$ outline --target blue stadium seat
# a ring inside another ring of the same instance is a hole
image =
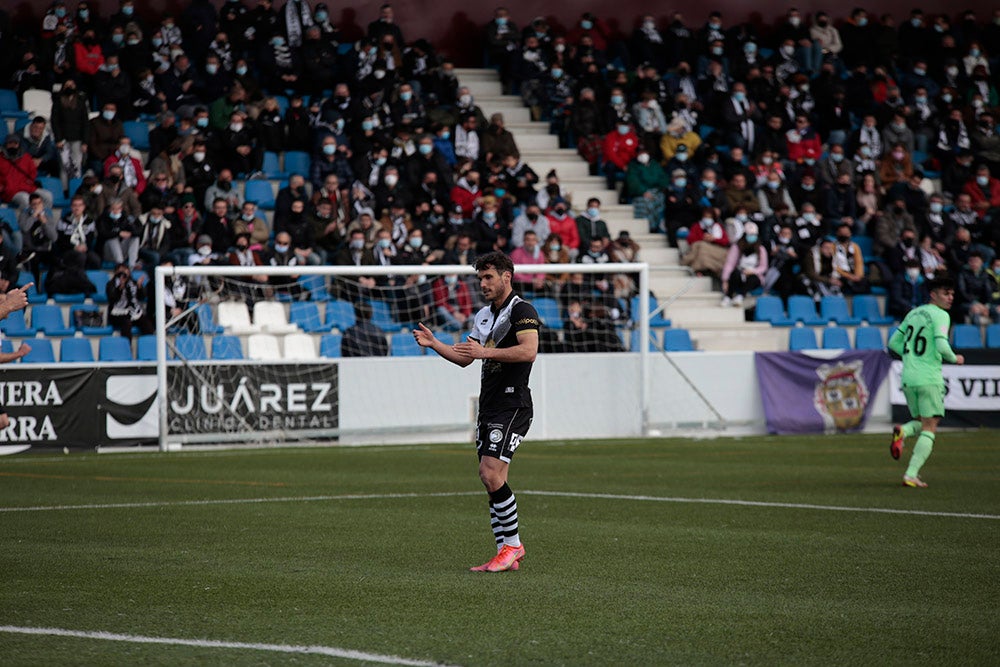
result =
[[[79,188],[82,186],[83,178],[81,177],[76,177],[68,180],[68,193],[70,197],[74,196]]]
[[[217,335],[212,337],[211,348],[212,360],[239,360],[244,358],[240,340],[237,336],[229,335]]]
[[[207,360],[207,355],[203,339],[200,335],[184,334],[180,334],[174,337],[174,346],[176,350],[173,358],[182,358],[190,361]]]
[[[321,275],[308,275],[300,278],[299,283],[301,287],[309,292],[309,296],[312,301],[321,302],[327,302],[332,298],[327,288],[326,277]]]
[[[650,327],[667,327],[671,326],[670,320],[663,317],[663,313],[659,312],[651,316],[649,324]],[[635,315],[639,312],[639,296],[633,296],[630,301],[630,306],[633,319],[637,322],[639,318]],[[651,294],[649,296],[649,312],[654,313],[659,306],[658,302],[655,296]]]
[[[280,158],[277,153],[269,151],[265,151],[263,156],[262,169],[267,179],[285,179],[289,175],[280,167]]]
[[[793,351],[808,350],[813,350],[818,348],[814,329],[807,327],[793,327],[789,333],[789,350]]]
[[[781,299],[775,296],[762,296],[757,298],[756,303],[754,320],[760,322],[769,322],[773,325],[784,325],[789,323],[784,311],[784,306]]]
[[[137,342],[136,361],[157,361],[156,338],[154,334],[138,336]]]
[[[400,323],[395,321],[392,317],[390,306],[387,302],[375,300],[370,301],[372,312],[371,323],[384,331],[398,331],[402,328]]]
[[[821,298],[820,307],[820,318],[825,322],[833,321],[842,326],[855,326],[861,323],[857,319],[851,316],[849,312],[847,301],[843,296],[825,296]]]
[[[40,304],[32,307],[31,312],[31,319],[32,327],[37,330],[42,331],[48,336],[73,336],[75,333],[75,327],[67,327],[62,314],[62,309],[57,305]]]
[[[43,338],[40,338],[27,341],[32,350],[22,358],[22,363],[55,363],[55,357],[51,341]]]
[[[641,330],[637,328],[631,330],[628,343],[629,345],[628,350],[634,352],[639,352],[641,347]],[[651,352],[657,352],[659,348],[659,342],[657,334],[657,331],[651,328],[648,343],[648,350]]]
[[[213,312],[210,304],[202,303],[197,305],[195,309],[198,320],[200,333],[204,335],[212,335],[224,333],[224,328],[214,322]]]
[[[822,338],[822,345],[823,349],[851,349],[850,339],[848,331],[844,328],[840,327],[827,327],[823,329]]]
[[[43,286],[36,284],[32,273],[25,271],[21,271],[18,277],[17,286],[20,287],[30,284],[33,286],[26,291],[29,304],[38,304],[47,302],[47,296],[42,292]]]
[[[390,341],[390,350],[391,356],[420,356],[424,354],[424,348],[417,343],[412,334],[404,332],[392,334]]]
[[[872,326],[863,326],[856,329],[855,340],[855,349],[862,350],[880,350],[884,349],[885,345],[882,339],[881,331],[877,328]]]
[[[288,175],[296,174],[303,175],[308,182],[311,169],[311,159],[309,153],[302,151],[286,151],[284,155],[284,170]]]
[[[856,236],[851,239],[858,245],[862,252],[863,257],[866,262],[874,257],[873,248],[873,238],[866,236]]]
[[[8,337],[17,338],[29,338],[34,337],[37,332],[36,329],[27,326],[24,311],[20,310],[9,313],[7,317],[0,322],[0,330],[4,331]],[[39,306],[33,306],[34,309]]]
[[[107,304],[106,287],[110,279],[110,272],[99,269],[97,270],[87,270],[86,274],[88,278],[96,287],[96,291],[92,296],[94,303]]]
[[[959,349],[977,349],[983,347],[983,342],[978,325],[964,324],[960,324],[953,327],[953,347]]]
[[[80,304],[84,303],[88,295],[82,293],[66,294],[55,293],[55,294],[48,295],[54,300],[56,304]]]
[[[349,302],[337,299],[331,301],[326,304],[326,312],[325,317],[327,328],[334,328],[343,331],[357,323],[353,305]]]
[[[246,182],[244,200],[256,203],[259,208],[269,210],[273,210],[275,205],[275,198],[273,189],[270,182],[265,180],[251,180]]]
[[[800,322],[808,326],[823,325],[827,323],[816,314],[815,303],[811,297],[800,295],[794,295],[789,297],[788,302],[788,319],[793,323]]]
[[[986,328],[986,347],[994,349],[1000,348],[1000,324],[992,324]]]
[[[53,197],[53,208],[65,208],[69,206],[70,202],[63,189],[61,179],[48,176],[38,176],[36,180],[42,188],[50,192]]]
[[[7,206],[2,206],[0,209],[0,221],[5,222],[11,226],[11,229],[18,229],[18,225],[17,214],[14,209]],[[4,125],[0,122],[0,126]]]
[[[664,349],[669,352],[694,351],[694,347],[687,329],[666,329],[663,333],[663,341]]]
[[[89,338],[65,338],[60,345],[60,362],[94,363],[92,346]]]
[[[98,360],[101,362],[129,362],[133,361],[131,345],[130,341],[126,338],[119,336],[107,336],[99,339],[98,348]]]
[[[4,118],[28,118],[29,114],[21,109],[17,94],[14,90],[6,89],[0,89],[0,115]]]
[[[532,304],[535,308],[544,326],[550,329],[559,330],[563,330],[563,322],[561,318],[559,303],[555,299],[549,298],[537,298]]]
[[[5,339],[0,340],[0,352],[5,354],[9,354],[14,351],[13,344],[11,340],[5,338]]]
[[[77,318],[76,313],[81,311],[88,312],[97,312],[102,314],[102,322],[103,320],[103,309],[96,305],[87,304],[81,305],[74,305],[70,308],[68,325],[76,328]],[[77,327],[85,336],[111,336],[114,332],[114,328],[106,324],[102,326],[89,326]]]
[[[434,333],[435,338],[450,346],[455,344],[455,337],[452,333],[439,331]]]
[[[337,358],[341,357],[341,350],[342,334],[326,334],[321,337],[320,342],[320,356],[327,358]]]
[[[278,105],[278,110],[283,118],[290,104],[288,97],[283,95],[273,95]]]
[[[135,150],[146,151],[150,150],[149,128],[148,124],[142,121],[123,121],[124,133],[131,141],[132,146]]]
[[[316,333],[326,331],[329,329],[324,323],[320,316],[319,308],[317,304],[313,302],[303,301],[297,301],[290,304],[289,323],[296,325],[306,333]]]
[[[860,322],[866,321],[872,326],[884,326],[893,323],[893,318],[889,317],[883,316],[880,310],[877,298],[871,295],[860,295],[853,298],[853,317]]]

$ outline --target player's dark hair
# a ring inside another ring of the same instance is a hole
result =
[[[507,255],[501,252],[494,251],[481,256],[476,259],[474,266],[476,271],[482,271],[491,268],[495,269],[500,274],[507,272],[513,275],[514,269],[513,261]]]
[[[927,284],[928,293],[938,289],[946,289],[955,290],[955,282],[947,273],[937,273]]]

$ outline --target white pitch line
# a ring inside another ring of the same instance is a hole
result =
[[[991,520],[1000,520],[1000,515],[867,507],[842,506],[743,500],[731,499],[670,497],[533,490],[518,490],[518,494],[570,498],[597,499],[690,504],[707,504],[846,512],[871,513]],[[67,505],[10,507],[0,507],[0,513],[147,508],[219,505],[282,503],[293,502],[321,502],[378,499],[408,499],[446,497],[479,496],[481,492],[445,492],[329,495],[297,497],[267,497],[231,499]]]
[[[404,658],[395,656],[324,646],[302,646],[245,642],[159,637],[115,633],[100,631],[81,631],[58,628],[28,627],[0,625],[0,632],[21,634],[65,637],[144,644],[187,646],[202,648],[211,648],[266,651],[295,654],[315,654],[351,660],[418,667],[440,667],[442,663]]]
[[[680,503],[712,504],[793,509],[804,509],[826,511],[876,513],[974,519],[1000,520],[1000,515],[882,508],[823,505],[796,503],[789,503],[727,499],[670,497],[567,492],[533,490],[519,490],[517,494],[573,498],[607,499],[649,502]]]
[[[97,509],[122,509],[236,504],[256,504],[294,502],[317,502],[349,500],[386,499],[404,499],[482,495],[481,492],[440,492],[438,493],[407,493],[330,495],[295,497],[269,497],[179,501],[147,502],[69,505],[8,507],[0,507],[0,513],[84,510]]]

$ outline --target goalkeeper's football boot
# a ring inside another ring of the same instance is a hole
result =
[[[918,477],[903,476],[903,485],[912,488],[927,488],[928,484],[923,481]]]
[[[891,445],[890,446],[890,453],[893,459],[899,459],[904,446],[904,437],[901,425],[896,424],[893,428]]]

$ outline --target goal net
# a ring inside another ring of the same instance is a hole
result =
[[[155,273],[156,323],[156,351],[161,449],[209,443],[254,446],[340,442],[417,442],[467,436],[474,423],[479,374],[465,373],[442,382],[436,378],[445,364],[416,344],[411,330],[421,322],[447,343],[461,342],[467,334],[476,312],[484,305],[473,268],[462,265],[248,267],[202,265],[189,267],[158,267]],[[650,330],[648,268],[646,264],[546,264],[516,267],[514,290],[535,305],[542,321],[539,356],[634,355],[626,381],[641,432],[648,400],[648,355],[658,349]]]

